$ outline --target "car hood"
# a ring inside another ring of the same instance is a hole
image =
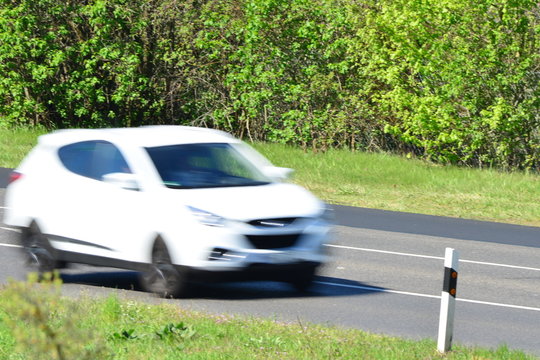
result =
[[[181,193],[182,202],[186,205],[210,212],[225,218],[243,221],[254,219],[264,219],[288,217],[314,217],[320,215],[324,208],[324,204],[304,188],[296,185],[283,183],[273,183],[268,185],[237,187],[232,187],[182,190],[170,190]]]

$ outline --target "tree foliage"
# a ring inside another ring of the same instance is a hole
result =
[[[317,149],[344,145],[353,149],[410,152],[441,162],[509,168],[539,169],[540,161],[539,39],[540,6],[532,0],[481,0],[473,2],[449,0],[209,0],[0,0],[0,126],[90,127],[135,126],[146,124],[191,124],[224,129],[244,137],[299,144]]]
[[[529,0],[467,2],[451,0],[438,1],[406,0],[392,0],[378,5],[366,15],[371,25],[362,36],[374,57],[368,60],[362,59],[366,69],[385,89],[377,94],[377,102],[385,111],[393,114],[394,121],[385,124],[386,131],[399,136],[401,140],[419,147],[427,156],[443,162],[470,163],[482,166],[490,166],[538,168],[540,136],[539,39],[540,8],[537,3]]]

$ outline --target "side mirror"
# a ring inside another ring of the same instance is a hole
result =
[[[129,190],[140,191],[135,175],[131,173],[117,173],[111,173],[103,175],[102,180],[106,183],[116,186],[123,189]]]
[[[294,171],[293,169],[281,167],[269,166],[265,166],[263,169],[264,176],[265,175],[275,180],[281,181],[289,179],[292,175]]]

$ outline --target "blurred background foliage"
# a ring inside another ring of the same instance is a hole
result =
[[[148,124],[182,124],[219,128],[248,139],[297,144],[317,150],[340,147],[366,151],[388,151],[416,156],[442,163],[509,169],[540,169],[540,4],[528,0],[141,0],[0,0],[0,127],[42,126],[47,128],[133,126]]]

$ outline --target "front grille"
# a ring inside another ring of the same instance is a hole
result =
[[[253,220],[247,223],[251,224],[249,225],[260,227],[283,227],[287,226],[291,224],[298,219],[296,218],[293,217],[289,218],[283,218],[261,219]]]
[[[246,235],[246,237],[253,246],[258,249],[274,249],[285,248],[293,246],[296,244],[300,237],[300,234],[288,234],[286,235]]]

